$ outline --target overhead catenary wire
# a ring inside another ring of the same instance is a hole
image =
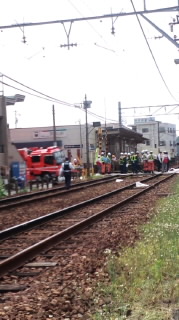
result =
[[[44,100],[51,101],[51,102],[67,106],[76,108],[77,106],[74,104],[69,103],[52,97],[34,89],[12,78],[6,75],[1,73],[3,77],[5,77],[10,80],[15,82],[16,83],[30,90],[39,94],[41,95],[38,95],[30,92],[16,87],[5,82],[0,80],[0,84],[1,83],[6,86],[7,86],[24,93],[27,94],[28,94],[37,98],[43,99]],[[89,111],[88,112],[90,115],[100,119],[105,120],[105,117],[98,115]],[[84,112],[86,112],[85,111],[82,107],[78,109]],[[106,120],[110,121],[117,122],[116,120],[108,119]]]
[[[148,41],[143,28],[141,23],[134,5],[133,0],[130,0],[137,19],[141,30],[143,34],[145,40],[147,44],[149,50],[151,54],[153,60],[160,76],[167,90],[172,98],[176,101],[177,101],[177,100],[172,93],[169,88],[161,72],[154,55]]]
[[[96,20],[109,18],[123,16],[130,16],[138,14],[145,14],[168,12],[174,12],[178,11],[179,7],[179,6],[174,6],[172,7],[168,7],[156,9],[146,10],[148,11],[143,10],[132,12],[124,12],[107,14],[95,16],[83,17],[77,18],[73,18],[57,20],[48,21],[36,22],[21,23],[8,25],[0,25],[0,29],[7,29],[21,27],[30,27],[40,25],[38,26],[42,25],[57,24],[69,22],[78,22],[88,20]]]
[[[61,100],[57,99],[45,94],[30,87],[24,84],[23,84],[20,82],[4,74],[3,75],[4,77],[22,86],[26,88],[43,96],[49,99],[46,100],[50,99],[50,102],[52,99],[53,103],[55,101],[61,104],[70,106],[74,106],[74,104],[71,104],[67,102],[65,102]],[[10,85],[4,83],[5,85],[10,86]],[[25,92],[25,93],[30,94],[29,92]],[[43,97],[37,96],[35,96],[41,98]],[[16,87],[15,89],[17,89]]]
[[[6,75],[1,73],[2,76],[5,77],[10,80],[15,82],[15,83],[19,84],[24,87],[27,88],[32,91],[40,94],[41,96],[38,95],[24,90],[11,85],[5,82],[0,80],[0,84],[1,83],[4,85],[12,88],[19,91],[44,100],[50,101],[54,103],[61,104],[67,106],[76,108],[77,106],[76,104],[72,104],[50,96],[45,94],[26,85]],[[179,104],[164,104],[162,105],[158,105],[154,106],[148,105],[150,106],[141,106],[127,107],[123,107],[122,110],[134,109],[141,108],[154,108],[171,107],[175,107],[179,106]],[[88,114],[92,116],[102,120],[105,121],[105,119],[108,121],[115,122],[113,123],[118,123],[118,121],[113,119],[106,118],[90,111],[88,109]],[[157,116],[164,115],[178,115],[179,113],[165,114],[167,113],[163,114],[157,114]],[[129,115],[124,115],[124,117],[135,117],[133,118],[139,117],[139,115],[133,115],[127,116]],[[154,115],[152,114],[148,115],[144,114],[145,115],[140,115],[140,116],[144,116],[146,117]],[[78,109],[82,111],[84,112],[85,111],[82,107]]]

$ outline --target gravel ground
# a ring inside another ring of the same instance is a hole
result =
[[[67,246],[66,251],[66,256],[60,258],[58,265],[52,268],[47,268],[36,277],[27,279],[32,282],[26,290],[13,293],[0,294],[0,319],[5,320],[45,320],[49,319],[56,320],[75,320],[79,319],[88,320],[95,311],[96,305],[94,302],[96,298],[96,285],[98,281],[108,281],[108,275],[105,269],[105,265],[107,257],[106,252],[109,250],[115,253],[123,247],[134,245],[135,241],[139,239],[139,235],[137,230],[138,226],[148,221],[154,213],[153,209],[159,193],[168,193],[177,177],[174,177],[166,183],[151,191],[147,196],[143,195],[140,199],[140,205],[136,204],[133,208],[129,210],[124,208],[125,214],[118,213],[113,223],[107,219],[102,223],[102,227],[99,226],[92,228],[92,232],[85,234],[81,241],[81,245],[79,245],[73,249],[73,244]],[[99,307],[108,302],[100,298],[97,303]],[[26,280],[22,279],[21,284],[25,283]],[[14,275],[14,283],[17,279]]]

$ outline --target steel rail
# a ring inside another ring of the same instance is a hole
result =
[[[95,202],[108,197],[117,193],[119,193],[128,189],[133,188],[136,184],[136,182],[135,182],[128,185],[110,192],[104,194],[79,203],[59,210],[40,217],[33,219],[20,224],[1,231],[0,232],[0,239],[1,241],[6,239],[19,233],[27,231],[35,227],[52,220],[57,218],[65,214],[67,214],[74,210],[80,209],[82,207],[86,205],[91,204]],[[154,177],[154,176],[143,179],[142,182],[146,182],[162,175],[159,175]]]
[[[161,183],[169,179],[175,175],[175,174],[165,176],[167,177],[162,180],[158,181],[135,194],[111,206],[76,224],[70,227],[47,238],[42,240],[34,245],[31,246],[12,256],[6,259],[0,263],[0,277],[14,270],[23,265],[28,261],[33,259],[39,254],[43,251],[48,251],[52,247],[61,241],[67,239],[72,235],[84,229],[100,219],[107,214],[116,208],[122,206],[150,190],[154,188]]]
[[[8,197],[4,199],[0,199],[0,209],[4,209],[20,205],[22,205],[29,202],[39,200],[39,195],[41,199],[45,199],[48,197],[52,197],[61,194],[65,194],[69,192],[69,190],[67,191],[65,186],[61,187],[57,187],[50,189],[45,190],[41,190],[37,192],[32,192],[25,194],[12,197]],[[70,192],[74,192],[85,188],[92,185],[93,186],[99,185],[105,182],[110,182],[120,176],[121,175],[114,175],[116,176],[103,178],[96,181],[97,180],[92,180],[85,182],[76,183],[73,185],[71,185]],[[38,198],[36,200],[35,196],[36,197]]]

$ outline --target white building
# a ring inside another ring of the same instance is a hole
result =
[[[169,123],[165,123],[158,121],[155,120],[155,117],[151,117],[147,118],[136,118],[134,121],[134,126],[137,132],[143,134],[144,137],[149,139],[145,141],[145,144],[139,144],[138,146],[138,150],[140,151],[144,150],[153,151],[154,154],[158,154],[159,151],[167,151],[171,157],[173,159],[176,155],[176,125],[174,124]]]

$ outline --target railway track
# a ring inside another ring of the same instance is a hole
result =
[[[131,202],[135,203],[136,199],[141,195],[149,191],[157,186],[161,183],[171,178],[173,174],[169,175],[161,175],[150,177],[145,180],[148,185],[149,186],[142,189],[135,188],[136,183],[132,183],[125,187],[103,195],[64,209],[59,211],[54,212],[47,215],[8,229],[0,232],[0,258],[2,261],[0,264],[0,275],[7,285],[6,276],[4,280],[3,276],[26,264],[25,269],[28,266],[26,262],[37,257],[37,263],[39,255],[44,254],[46,255],[50,249],[60,243],[64,244],[64,248],[66,241],[75,234],[82,232],[87,229],[93,224],[104,218],[115,209],[119,210],[119,208]],[[144,183],[144,178],[142,181]]]
[[[30,203],[34,201],[37,201],[61,195],[69,193],[69,190],[66,190],[65,186],[61,186],[59,187],[55,187],[50,189],[42,190],[36,192],[32,192],[23,194],[16,196],[7,197],[2,199],[0,199],[0,210],[2,209],[13,208],[13,207],[22,205]],[[115,181],[116,178],[120,176],[120,174],[115,174],[117,175],[110,176],[96,180],[92,180],[78,183],[72,184],[70,189],[70,193],[85,189],[85,188],[90,187],[96,186],[101,184],[113,181]],[[121,178],[125,179],[125,176]]]

